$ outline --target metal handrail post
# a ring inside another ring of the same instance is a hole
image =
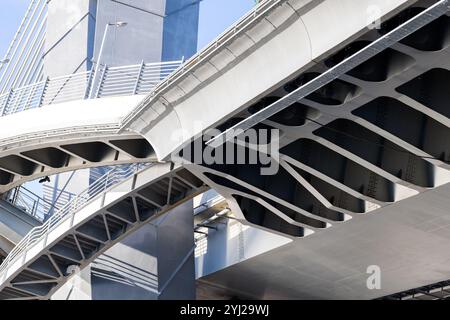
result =
[[[48,85],[49,83],[49,77],[47,76],[44,82],[43,89],[42,89],[38,105],[37,106],[38,108],[42,106],[42,101],[43,103],[45,93]]]
[[[21,187],[20,185],[19,188],[18,186],[15,190],[15,194],[14,192],[12,203],[15,205],[17,201],[19,193],[19,191]]]
[[[138,72],[136,81],[134,89],[132,93],[134,96],[137,93],[138,87],[141,80],[142,75],[145,65],[144,60],[142,60],[140,68]]]
[[[23,262],[22,262],[23,264],[26,260],[26,253],[29,247],[30,243],[30,237],[27,238],[27,239],[25,248],[23,256]]]
[[[109,178],[109,174],[106,176],[105,183],[103,191],[104,193],[108,187],[107,185],[108,183]]]
[[[107,65],[104,65],[104,69],[102,71],[101,77],[99,81],[97,89],[94,97],[90,97],[93,98],[98,98],[100,94],[101,88],[103,84],[104,80],[107,70]]]
[[[36,217],[36,215],[38,204],[37,206],[38,202],[39,201],[33,201],[33,203],[31,211],[31,215],[34,217]]]
[[[2,109],[0,113],[1,116],[5,115],[5,113],[7,109],[7,107],[9,103],[10,99],[13,94],[13,89],[11,88],[8,93],[8,95],[2,107]]]
[[[110,25],[112,24],[108,23],[107,22],[105,29],[102,39],[101,45],[100,47],[99,54],[95,63],[96,64],[95,69],[93,85],[93,88],[96,81],[95,81],[98,74],[101,63],[102,54],[104,49],[104,45],[106,41],[106,39]],[[94,90],[91,90],[90,95],[90,99],[94,98],[93,95],[92,96]]]
[[[88,81],[87,81],[85,94],[84,99],[88,99],[92,90],[93,80],[94,69],[92,67],[91,70],[89,73]]]
[[[23,109],[21,110],[25,110],[29,109],[27,107],[30,103],[32,99],[32,97],[36,90],[36,85],[35,85],[31,87],[30,86],[28,96],[24,103],[23,104]]]

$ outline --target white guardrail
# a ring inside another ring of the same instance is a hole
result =
[[[47,218],[47,216],[53,212],[58,210],[58,207],[57,207],[23,186],[18,186],[5,194],[4,199],[16,207],[38,220],[42,222]]]
[[[147,94],[160,82],[179,67],[184,61],[174,61],[155,63],[146,63],[142,62],[141,64],[116,67],[111,67],[104,65],[100,67],[97,74],[93,71],[89,71],[51,78],[19,88],[14,88],[5,93],[0,96],[0,116],[3,116],[42,106],[76,100],[82,100],[92,98],[100,98],[110,96]]]
[[[36,243],[45,238],[54,228],[77,212],[95,198],[117,184],[141,170],[152,165],[148,163],[138,163],[127,166],[117,166],[102,176],[72,200],[58,210],[42,225],[34,228],[21,240],[7,256],[0,266],[0,273],[7,269],[9,265],[20,257],[30,248]]]

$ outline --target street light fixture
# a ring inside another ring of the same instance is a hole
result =
[[[121,21],[114,23],[108,25],[113,25],[117,27],[123,27],[127,25],[128,23],[124,21]]]
[[[94,60],[95,66],[95,70],[94,77],[97,77],[98,72],[101,64],[101,60],[103,52],[104,45],[106,41],[107,34],[110,26],[114,26],[118,28],[123,27],[125,27],[128,23],[124,21],[117,21],[119,22],[111,23],[107,23],[105,29],[102,40],[97,61],[96,63]],[[91,86],[90,98],[93,98],[93,91],[95,91],[91,89],[95,86]],[[96,83],[95,82],[94,80],[92,84]]]
[[[6,64],[10,62],[10,59],[6,58],[8,59],[0,60],[0,65]]]

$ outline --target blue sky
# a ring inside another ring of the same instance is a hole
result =
[[[200,8],[199,35],[198,44],[199,49],[202,48],[236,21],[254,6],[254,0],[202,0]]]
[[[254,0],[202,0],[200,7],[199,36],[198,43],[199,50],[202,48],[254,6]],[[2,0],[2,10],[0,10],[0,57],[3,57],[6,52],[7,48],[20,24],[30,0]]]
[[[18,28],[23,17],[27,7],[29,3],[29,0],[2,0],[2,10],[0,10],[0,57],[3,57],[14,35]]]

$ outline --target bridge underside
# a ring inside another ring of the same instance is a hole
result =
[[[156,160],[156,155],[152,147],[145,138],[138,134],[128,132],[117,135],[118,121],[143,97],[139,96],[122,96],[97,99],[72,101],[49,105],[34,109],[26,110],[13,114],[0,117],[0,174],[0,194],[4,193],[14,187],[38,178],[64,172],[93,167],[142,162],[151,162]]]
[[[450,279],[450,216],[448,216],[450,183],[423,193],[415,197],[379,209],[368,215],[355,218],[324,233],[312,235],[232,266],[200,279],[198,283],[198,291],[205,297],[269,299],[373,299]],[[369,290],[366,285],[367,269],[371,265],[378,265],[381,270],[381,290]]]
[[[449,91],[450,79],[450,17],[447,13],[318,90],[254,127],[258,129],[280,129],[280,169],[275,175],[261,176],[261,165],[191,165],[192,172],[225,197],[235,213],[249,224],[294,238],[293,243],[199,279],[199,292],[206,297],[234,297],[268,299],[372,299],[450,279],[448,247],[450,236],[448,210],[450,147],[447,139],[450,135]],[[258,101],[217,127],[222,131],[227,129],[286,96],[426,9],[437,1],[416,1],[411,6],[384,20],[379,29],[366,31],[343,44],[331,54],[271,91]],[[382,290],[369,290],[366,285],[367,266],[378,265],[382,273]],[[240,140],[249,149],[253,147]]]
[[[74,138],[56,142],[37,144],[27,148],[18,148],[9,152],[9,154],[0,158],[0,194],[5,192],[14,187],[24,183],[44,176],[48,176],[63,172],[95,167],[102,166],[156,161],[156,156],[150,144],[143,138],[137,135],[98,135],[85,138]]]
[[[333,228],[378,209],[394,204],[450,182],[450,145],[445,137],[450,136],[450,114],[448,110],[450,75],[450,16],[444,15],[318,90],[254,127],[256,129],[279,129],[280,158],[272,161],[279,161],[279,170],[273,175],[261,175],[261,165],[237,164],[217,164],[198,163],[187,167],[206,183],[226,197],[234,211],[240,213],[240,218],[254,225],[294,238],[303,237],[315,233],[324,233]],[[382,28],[367,31],[307,70],[270,92],[260,100],[216,127],[222,131],[249,117],[308,82],[362,48],[421,12],[436,1],[420,1],[380,24]],[[223,154],[216,159],[226,163],[231,142],[221,148]],[[253,147],[241,139],[239,143],[250,151]],[[188,161],[196,162],[191,156]]]

